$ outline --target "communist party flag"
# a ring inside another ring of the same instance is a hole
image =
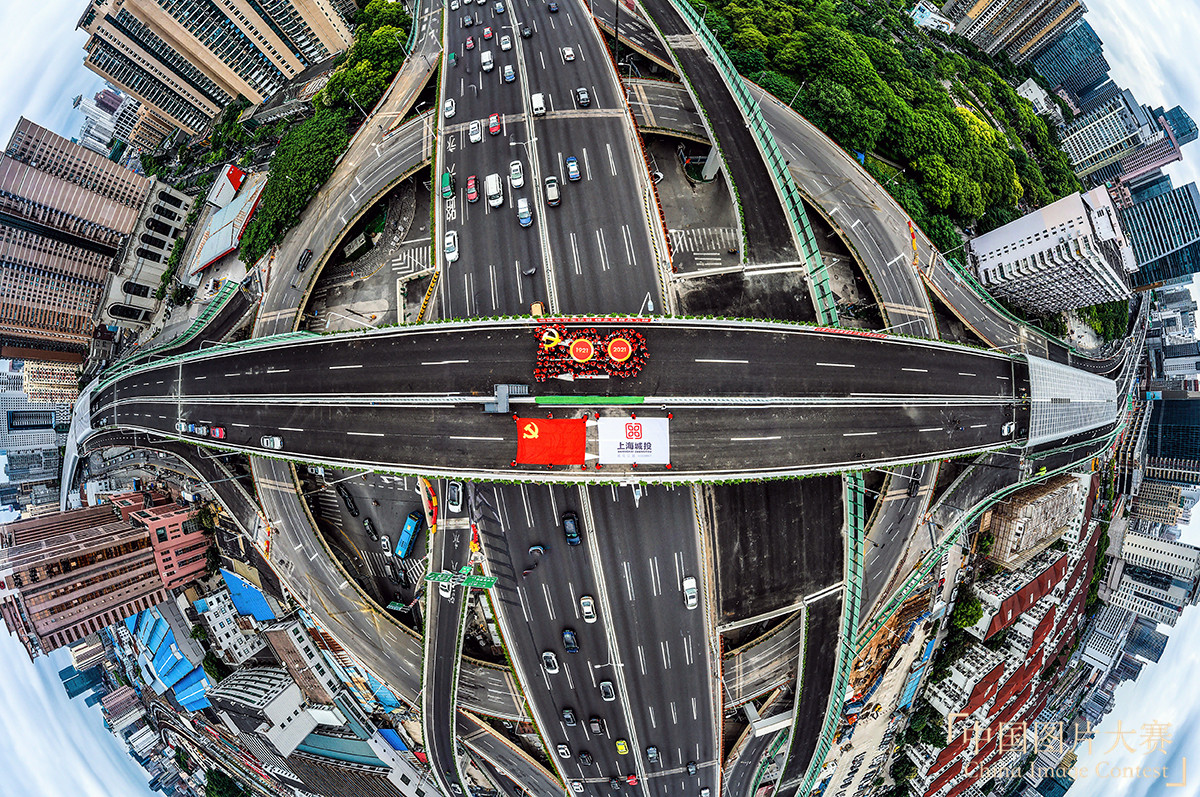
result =
[[[586,428],[586,419],[550,419],[516,418],[518,445],[516,460],[522,464],[553,465],[566,465],[583,464],[585,460]]]

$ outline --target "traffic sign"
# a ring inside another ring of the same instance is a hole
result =
[[[495,586],[498,577],[493,577],[478,575],[471,575],[471,566],[465,566],[456,573],[452,573],[448,571],[440,571],[430,572],[425,575],[425,581],[434,582],[448,583],[481,589],[489,589]]]

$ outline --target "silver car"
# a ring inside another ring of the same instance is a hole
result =
[[[480,120],[473,120],[469,126],[468,136],[471,143],[480,143],[482,140],[482,126]]]
[[[520,160],[515,160],[510,163],[510,173],[509,177],[511,187],[515,189],[520,189],[524,186],[523,169]]]

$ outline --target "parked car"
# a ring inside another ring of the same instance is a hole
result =
[[[364,518],[363,523],[364,529],[371,538],[373,540],[379,540],[379,536],[375,530],[373,522],[370,518]]]

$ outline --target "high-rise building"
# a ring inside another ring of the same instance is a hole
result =
[[[206,0],[92,0],[76,26],[89,32],[85,65],[192,135],[239,95],[260,103],[300,72],[348,48],[353,40],[344,15],[353,3],[330,0],[226,0],[220,4]]]
[[[30,361],[23,370],[23,391],[32,402],[60,404],[74,402],[78,396],[79,367],[70,363]]]
[[[1023,490],[985,512],[980,523],[980,532],[991,534],[994,540],[989,558],[1008,569],[1019,566],[1050,545],[1073,525],[1077,540],[1086,496],[1086,486],[1072,475],[1062,475],[1042,484]]]
[[[73,666],[80,671],[88,669],[100,664],[105,658],[105,649],[98,635],[93,634],[71,645],[69,649]]]
[[[1157,623],[1147,619],[1138,617],[1131,630],[1125,649],[1126,653],[1154,663],[1158,662],[1164,650],[1168,640],[1167,635],[1157,631]]]
[[[18,637],[31,657],[68,645],[169,597],[155,563],[153,546],[144,528],[125,522],[108,505],[86,508],[0,526],[0,611],[10,632]]]
[[[1148,431],[1147,457],[1151,459],[1180,460],[1200,463],[1200,399],[1165,399],[1152,403],[1151,415]],[[1159,480],[1179,483],[1178,479]]]
[[[102,685],[102,674],[99,667],[93,667],[81,671],[72,665],[59,670],[59,675],[69,698],[73,699]]]
[[[1147,199],[1121,211],[1121,222],[1133,248],[1138,270],[1130,277],[1135,287],[1142,289],[1155,286],[1168,279],[1195,273],[1200,263],[1200,191],[1194,182]]]
[[[93,318],[110,271],[129,245],[141,210],[154,182],[23,118],[19,122],[0,161],[0,334],[8,343],[71,353],[78,363],[90,343],[95,326]]]
[[[1111,605],[1131,611],[1154,622],[1174,626],[1185,607],[1191,599],[1193,584],[1184,579],[1129,563],[1123,570],[1117,589],[1110,593],[1109,601]]]
[[[955,33],[962,36],[990,55],[1005,51],[1012,62],[1020,64],[1037,55],[1052,44],[1067,28],[1081,18],[1086,9],[1081,0],[951,0],[942,7],[943,13],[956,23]]]
[[[1078,108],[1077,117],[1089,113],[1120,95],[1123,90],[1112,81],[1108,80],[1096,87],[1079,98],[1077,104]]]
[[[1161,108],[1144,108],[1153,126],[1158,127],[1129,154],[1093,172],[1089,177],[1093,183],[1123,184],[1135,182],[1145,175],[1154,175],[1164,166],[1182,159],[1182,146],[1196,140],[1198,134],[1196,125],[1190,117],[1179,105],[1168,111]]]
[[[1100,39],[1087,21],[1082,19],[1067,27],[1061,35],[1032,59],[1033,66],[1052,86],[1060,85],[1077,96],[1085,93],[1107,79],[1109,67],[1103,55],[1103,47]]]
[[[1036,313],[1054,312],[1118,300],[1130,295],[1124,273],[1134,268],[1133,254],[1117,221],[1116,211],[1105,189],[1094,189],[1086,193],[1071,195],[970,241],[969,255],[983,285],[991,292]]]
[[[174,129],[174,125],[143,106],[138,100],[131,96],[124,95],[109,87],[89,99],[79,95],[74,98],[72,105],[86,117],[78,138],[81,145],[106,156],[110,154],[112,140],[149,150],[156,149],[166,135]]]
[[[1200,573],[1200,547],[1172,540],[1130,532],[1124,536],[1121,549],[1121,555],[1127,562],[1155,572],[1166,574],[1187,581],[1194,581]]]
[[[1133,500],[1129,516],[1157,523],[1172,525],[1180,521],[1183,510],[1181,505],[1182,499],[1182,486],[1161,482],[1143,481],[1139,489],[1137,497]]]
[[[1062,145],[1070,160],[1073,171],[1082,179],[1132,153],[1143,145],[1157,140],[1163,131],[1142,105],[1138,104],[1130,91],[1124,90],[1117,96],[1073,121],[1068,127]]]

